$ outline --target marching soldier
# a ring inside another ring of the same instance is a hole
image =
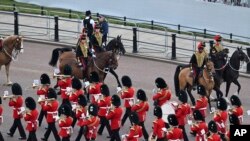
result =
[[[208,133],[208,129],[207,124],[205,121],[204,117],[200,111],[199,110],[195,110],[193,113],[193,117],[195,121],[196,122],[192,124],[191,127],[191,132],[196,134],[196,138],[195,141],[205,141],[206,139],[206,134]]]
[[[243,121],[243,113],[244,111],[242,106],[241,101],[238,96],[234,95],[232,95],[230,99],[231,103],[233,107],[233,108],[229,110],[229,114],[235,114],[238,118],[240,122],[241,125]]]
[[[72,119],[71,114],[72,109],[67,105],[63,105],[61,109],[60,108],[61,112],[61,115],[58,121],[59,123],[60,130],[58,134],[62,137],[62,141],[70,141],[71,134],[73,133],[73,129],[71,125],[72,125],[73,121],[73,117]]]
[[[123,116],[121,126],[123,126],[126,121],[126,120],[129,116],[131,113],[131,108],[134,103],[134,96],[135,90],[133,86],[132,87],[132,82],[130,78],[130,77],[125,75],[121,78],[122,84],[125,87],[118,93],[120,93],[121,99],[122,99],[126,100],[124,102],[124,106],[126,109],[125,114]],[[130,123],[131,121],[129,117]]]
[[[72,104],[72,112],[73,110],[72,114],[73,120],[72,126],[73,128],[75,124],[77,120],[77,119],[75,115],[77,114],[74,112],[76,107],[77,107],[78,99],[79,95],[84,95],[84,92],[82,88],[82,84],[78,78],[73,78],[72,81],[72,90],[73,88],[72,92],[69,96],[69,100]]]
[[[162,111],[161,107],[157,106],[155,106],[154,111],[154,116],[156,116],[156,118],[153,122],[153,132],[151,137],[152,141],[154,139],[158,139],[155,141],[164,141],[166,137],[165,133],[163,129],[165,128],[165,122],[162,118]]]
[[[76,53],[77,60],[78,64],[78,66],[83,67],[83,70],[86,70],[88,62],[88,48],[89,48],[87,43],[86,34],[83,33],[83,35],[82,33],[79,39],[79,43],[77,44]]]
[[[182,129],[178,128],[178,121],[176,116],[174,115],[176,114],[172,114],[168,115],[168,122],[170,125],[170,127],[167,132],[167,136],[166,137],[168,141],[175,141],[183,139],[183,133]]]
[[[218,134],[217,125],[216,124],[212,119],[208,124],[209,133],[207,139],[207,141],[221,141],[220,135]]]
[[[124,138],[126,138],[126,141],[139,141],[139,139],[142,135],[142,128],[139,124],[139,118],[137,113],[135,112],[131,112],[130,119],[131,117],[132,127],[131,125],[130,130],[128,134],[124,135]]]
[[[9,104],[10,107],[13,107],[13,114],[14,122],[12,126],[7,134],[12,137],[15,132],[16,128],[18,128],[19,132],[21,137],[18,138],[21,140],[26,140],[26,135],[23,127],[21,122],[21,118],[23,117],[21,113],[19,113],[21,110],[21,108],[23,104],[22,90],[21,86],[17,83],[14,83],[12,86],[12,91],[13,95],[14,96],[10,97]]]
[[[30,131],[29,132],[29,135],[27,141],[37,141],[36,133],[37,127],[38,110],[36,108],[36,104],[35,100],[31,97],[27,97],[25,100],[26,107],[27,107],[26,111],[24,111],[24,119],[27,123],[26,130]]]
[[[2,115],[3,111],[2,102],[2,98],[0,96],[0,126],[3,122],[3,116]],[[4,139],[0,130],[0,140],[3,141],[4,141]]]
[[[204,86],[202,85],[198,85],[197,88],[197,94],[199,94],[199,98],[200,99],[196,100],[196,104],[195,105],[194,110],[199,110],[204,118],[205,121],[205,119],[207,114],[206,112],[207,110],[208,100],[206,96],[206,91]]]
[[[80,141],[82,136],[84,132],[84,128],[83,124],[85,117],[86,119],[87,113],[86,107],[87,105],[87,101],[84,95],[79,95],[78,100],[78,105],[75,109],[76,117],[78,120],[78,121],[77,125],[80,126],[80,129],[77,137],[75,141]]]
[[[94,47],[95,50],[96,48],[97,47],[102,47],[102,33],[100,31],[100,25],[97,23],[96,23],[94,28],[94,32],[91,38],[92,40],[92,44]]]
[[[121,107],[120,108],[121,102],[120,97],[117,95],[113,95],[111,99],[111,103],[112,103],[111,107],[108,111],[106,115],[106,118],[109,120],[111,120],[111,137],[110,141],[121,141],[119,133],[120,128],[121,124],[121,117],[123,113],[123,111]]]
[[[155,84],[158,89],[157,92],[153,97],[154,105],[157,106],[161,106],[171,99],[171,95],[172,95],[171,91],[167,85],[164,79],[159,77],[157,79],[156,77]]]
[[[175,112],[177,119],[178,119],[179,127],[180,128],[183,130],[183,135],[184,141],[188,141],[188,139],[185,129],[186,120],[187,117],[190,113],[191,109],[189,104],[187,103],[188,99],[186,91],[181,90],[179,94],[178,100],[181,102],[176,109]]]
[[[225,141],[225,134],[227,129],[226,128],[226,123],[228,115],[227,108],[227,103],[225,99],[223,98],[219,98],[216,105],[217,105],[217,109],[219,110],[214,112],[214,116],[213,118],[216,123],[218,130],[219,133],[223,141],[224,139]]]
[[[47,130],[44,135],[44,138],[40,138],[42,139],[40,140],[47,141],[51,132],[52,131],[56,141],[60,141],[60,137],[59,136],[55,125],[56,119],[56,118],[58,115],[58,110],[59,102],[57,100],[57,95],[54,89],[50,88],[48,90],[48,99],[45,99],[45,103],[43,104],[42,105],[43,110],[47,112],[46,117],[46,121],[47,119],[48,126]]]
[[[111,128],[109,124],[109,122],[106,118],[106,114],[109,107],[110,109],[111,105],[111,98],[109,89],[107,85],[105,84],[104,83],[101,87],[101,92],[102,96],[98,99],[97,103],[99,108],[98,115],[100,119],[100,124],[101,124],[99,129],[98,132],[99,135],[103,135],[102,134],[104,127],[106,127],[108,131],[110,137],[111,135]]]
[[[100,79],[98,73],[95,71],[94,71],[90,73],[90,81],[91,83],[89,87],[88,88],[88,94],[92,96],[91,99],[91,103],[96,104],[97,104],[97,100],[101,92],[101,89],[100,88],[102,84],[102,82],[100,82]]]
[[[240,125],[241,124],[239,119],[236,114],[231,114],[230,113],[229,118],[230,125]],[[229,129],[226,134],[226,140],[229,141],[230,141],[230,129]]]
[[[149,136],[144,124],[144,123],[146,119],[146,113],[147,113],[149,109],[149,105],[147,101],[147,97],[145,91],[141,89],[140,88],[137,92],[136,96],[139,101],[135,104],[132,106],[131,111],[136,112],[139,117],[139,124],[142,128],[143,135],[146,141],[147,139],[148,141]]]
[[[50,86],[51,82],[49,76],[45,73],[41,75],[40,78],[41,85],[37,90],[37,94],[39,97],[39,99],[45,99],[47,98],[48,90]],[[46,116],[46,112],[41,108],[40,113],[38,119],[39,123],[39,127],[40,127],[44,116]],[[40,105],[41,105],[41,102],[38,101]]]

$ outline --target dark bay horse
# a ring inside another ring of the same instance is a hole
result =
[[[191,92],[193,87],[193,83],[194,79],[193,76],[190,76],[191,72],[190,68],[188,67],[183,67],[182,65],[178,65],[175,72],[174,79],[176,95],[178,96],[180,90],[184,90],[187,91],[193,105],[195,105],[195,99],[192,94]],[[210,99],[210,95],[214,87],[214,80],[212,74],[214,71],[214,65],[212,61],[208,60],[206,63],[205,67],[202,71],[202,74],[197,77],[199,77],[198,82],[205,87],[208,100],[210,108],[211,108]]]
[[[11,61],[13,60],[15,61],[17,57],[18,54],[23,52],[23,40],[22,36],[12,35],[4,38],[1,45],[0,58],[0,70],[3,64],[4,66],[5,64],[5,68],[7,79],[7,83],[4,84],[6,85],[10,85],[13,83],[10,80],[9,76],[9,72]]]

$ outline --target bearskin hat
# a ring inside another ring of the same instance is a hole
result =
[[[70,65],[66,64],[64,67],[63,72],[64,75],[72,75],[72,69]]]
[[[22,95],[22,90],[21,86],[17,83],[14,83],[11,88],[12,90],[13,95]]]
[[[121,79],[123,86],[130,87],[132,86],[132,82],[130,78],[130,77],[125,75],[125,77],[124,75]]]
[[[2,97],[0,97],[0,104],[2,104]]]
[[[175,114],[169,114],[167,119],[169,124],[173,126],[178,126],[179,123],[178,122],[177,118]]]
[[[61,114],[68,116],[71,116],[71,111],[72,111],[70,107],[68,106],[70,105],[65,104],[61,107],[60,111],[61,109]]]
[[[132,112],[130,115],[131,122],[137,125],[138,123],[139,125],[139,118],[137,113],[136,112]]]
[[[219,41],[221,41],[222,37],[219,35],[215,35],[214,38],[214,40]]]
[[[137,92],[137,96],[136,94],[137,98],[138,99],[142,101],[147,101],[147,97],[145,91],[143,89],[139,89]]]
[[[78,104],[84,107],[87,105],[87,101],[84,95],[79,95],[78,98]]]
[[[227,105],[228,107],[226,100],[223,98],[219,98],[216,105],[217,105],[217,109],[225,111],[223,110],[227,110]]]
[[[232,105],[234,105],[238,106],[238,107],[242,105],[241,101],[238,96],[234,95],[232,95],[230,99]]]
[[[239,118],[236,116],[238,115],[232,114],[229,115],[229,120],[232,125],[239,125],[240,123]]]
[[[41,84],[51,84],[51,82],[49,76],[45,73],[41,75],[40,80]]]
[[[158,77],[157,79],[156,77],[155,83],[157,88],[161,88],[160,89],[168,87],[167,86],[167,85],[164,79],[160,77]]]
[[[216,123],[212,120],[208,123],[208,127],[209,131],[213,132],[214,133],[218,132],[217,131],[217,127]]]
[[[188,97],[186,91],[182,90],[181,90],[179,94],[178,100],[184,103],[187,103],[188,99]]]
[[[36,102],[32,97],[28,97],[25,99],[25,103],[26,107],[30,109],[30,110],[34,110],[36,107]]]
[[[114,106],[119,107],[121,105],[121,101],[119,96],[117,95],[113,95],[111,99],[111,102]]]
[[[99,82],[100,81],[98,73],[95,71],[94,71],[90,73],[90,81],[93,82]]]
[[[77,89],[75,90],[80,90],[82,88],[82,84],[78,78],[73,78],[72,81],[72,88]]]
[[[57,95],[55,90],[53,88],[49,88],[48,91],[48,98],[51,99],[52,98],[57,99]]]
[[[199,110],[194,110],[193,113],[194,120],[197,120],[204,121],[204,118],[202,114]]]
[[[162,110],[160,106],[155,106],[154,111],[154,116],[159,117],[157,118],[162,118],[162,113],[163,115]]]
[[[89,10],[88,9],[85,13],[86,16],[90,16],[91,15],[91,11]]]
[[[98,108],[97,105],[93,104],[90,104],[88,108],[88,110],[89,114],[93,116],[97,116],[98,112]]]
[[[104,85],[101,85],[101,93],[105,96],[109,96],[110,94],[109,88],[106,84],[102,84]]]
[[[198,85],[197,88],[197,93],[202,96],[206,96],[206,90],[204,86],[202,85]]]

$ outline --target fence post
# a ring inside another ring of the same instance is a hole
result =
[[[73,10],[69,9],[69,17],[71,20],[72,17],[72,13],[71,15],[72,11]]]
[[[98,12],[96,15],[97,19],[100,15]]]
[[[180,27],[181,27],[179,23],[178,26],[178,34],[182,33],[180,31]]]
[[[19,35],[19,30],[18,17],[18,12],[16,11],[14,11],[14,33],[15,35]]]
[[[172,55],[171,59],[174,60],[176,59],[176,34],[172,34]]]
[[[126,26],[126,15],[124,18],[124,26]]]
[[[250,63],[247,63],[247,67],[246,72],[249,73],[250,73]],[[247,55],[250,56],[250,48],[246,48],[247,52]]]
[[[211,49],[213,47],[214,41],[213,40],[209,40],[210,51],[209,54],[212,54]]]
[[[230,34],[230,43],[232,43],[232,38],[233,34],[231,32]]]
[[[153,31],[154,27],[154,21],[152,19],[151,24],[151,28]]]
[[[17,10],[16,9],[16,5],[14,3],[13,5],[13,11]]]
[[[54,31],[54,41],[59,41],[59,26],[58,22],[59,18],[60,17],[56,16],[54,18],[54,26],[55,24]]]
[[[133,29],[133,53],[137,53],[138,52],[137,49],[137,29],[135,26]]]
[[[41,6],[41,15],[44,15],[44,8],[45,7]]]
[[[204,29],[204,38],[206,38],[206,29]]]

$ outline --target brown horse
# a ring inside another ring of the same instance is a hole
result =
[[[4,84],[6,85],[10,85],[13,83],[10,80],[9,76],[9,72],[10,66],[11,61],[16,59],[18,54],[23,52],[23,40],[22,36],[12,35],[13,36],[8,36],[4,38],[1,45],[0,46],[3,46],[1,47],[0,56],[0,70],[2,65],[5,65],[6,74],[7,78],[7,83]]]
[[[190,98],[193,105],[195,105],[195,100],[191,92],[192,91],[194,78],[192,77],[190,68],[188,67],[182,68],[182,66],[180,65],[178,66],[177,66],[174,78],[176,94],[177,96],[180,90],[187,90],[188,93]],[[197,77],[199,77],[198,80],[199,84],[203,85],[205,87],[209,104],[210,109],[211,108],[210,99],[210,95],[214,87],[214,81],[212,73],[216,70],[214,70],[214,65],[212,61],[208,60],[206,63],[204,70],[203,68],[202,74]]]

